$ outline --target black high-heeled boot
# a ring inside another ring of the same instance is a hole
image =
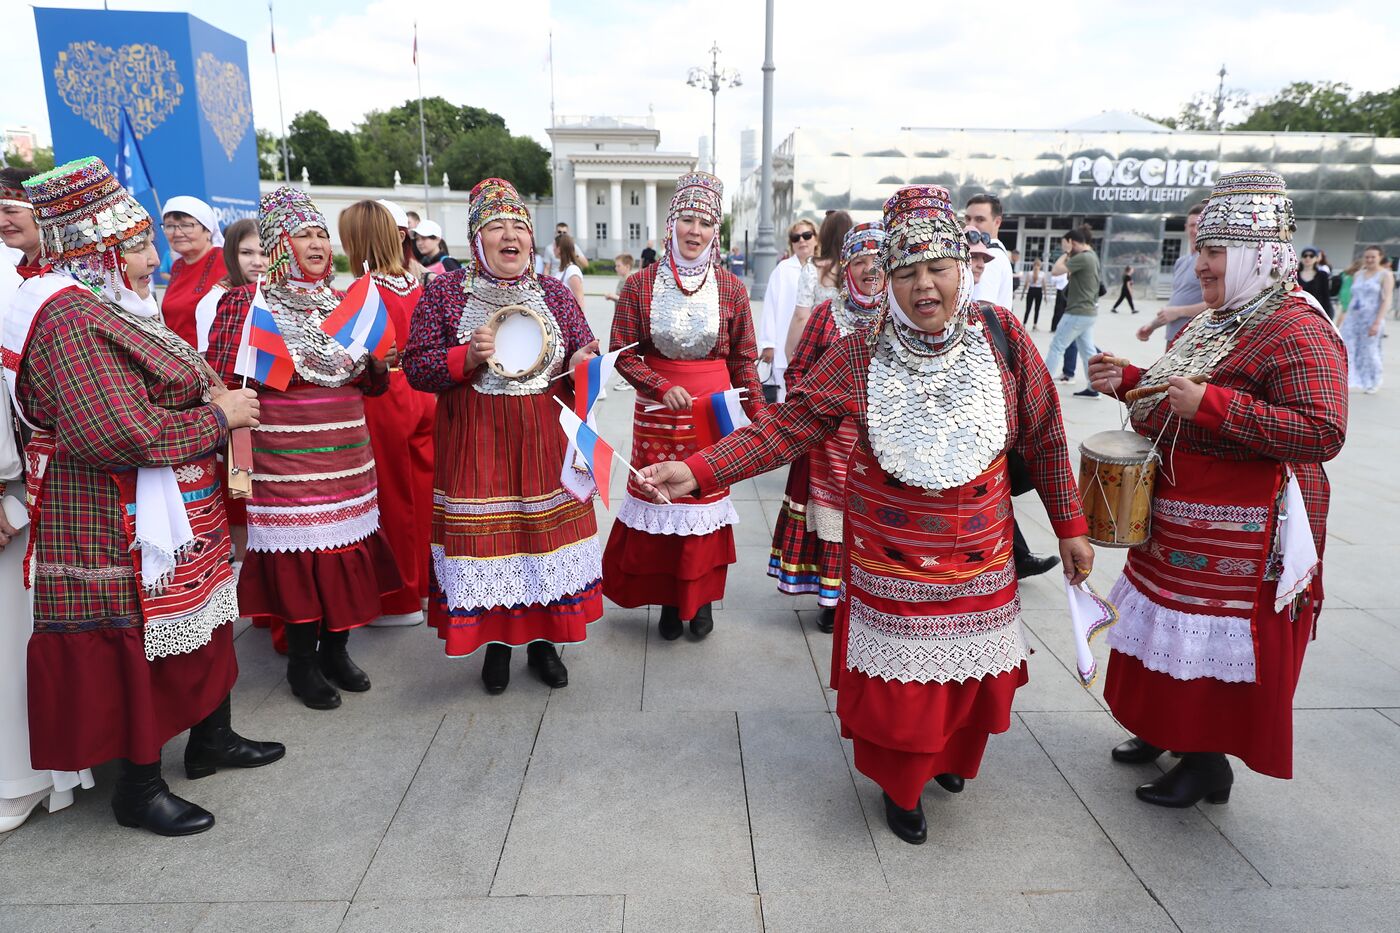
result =
[[[1144,764],[1153,762],[1163,754],[1165,750],[1149,743],[1139,737],[1135,736],[1112,748],[1111,757],[1114,762],[1129,764]]]
[[[481,676],[487,692],[493,695],[499,695],[507,689],[510,679],[510,664],[512,649],[509,645],[487,644]]]
[[[947,792],[955,794],[960,793],[964,790],[965,784],[965,780],[962,776],[952,773],[942,773],[935,776],[934,780]]]
[[[185,772],[188,779],[194,780],[214,774],[221,767],[252,768],[266,766],[285,756],[285,746],[280,743],[255,741],[244,738],[231,729],[231,697],[226,697],[211,714],[191,728],[184,755]]]
[[[1224,753],[1185,753],[1178,764],[1159,778],[1138,787],[1135,794],[1140,800],[1154,805],[1172,808],[1188,808],[1203,800],[1214,805],[1228,802],[1233,781],[1233,771]]]
[[[141,828],[168,837],[194,835],[211,829],[215,822],[214,816],[204,809],[171,793],[161,774],[161,765],[159,761],[149,764],[139,764],[123,759],[121,773],[116,783],[112,800],[112,808],[117,822],[124,827]]]
[[[319,662],[321,671],[328,681],[343,690],[351,692],[365,692],[371,689],[370,677],[348,656],[348,639],[350,634],[349,630],[333,631],[323,628],[320,635]]]
[[[836,611],[835,607],[826,606],[821,608],[817,623],[817,627],[820,632],[827,634],[833,634],[834,628]]]
[[[540,680],[551,688],[558,689],[568,686],[568,671],[560,658],[554,645],[544,641],[531,642],[527,647],[527,664]]]
[[[927,825],[921,799],[912,810],[906,810],[898,806],[885,792],[883,798],[887,823],[892,832],[903,841],[913,845],[923,844],[927,838]]]
[[[672,606],[662,606],[658,627],[658,631],[662,638],[669,641],[673,641],[680,637],[684,629],[684,624],[680,616],[678,607]]]
[[[325,678],[320,668],[317,647],[320,625],[314,622],[285,625],[285,632],[288,649],[287,679],[295,696],[299,697],[308,708],[323,710],[335,709],[341,705],[341,695]]]
[[[703,639],[713,631],[714,626],[711,603],[707,603],[699,607],[695,615],[690,622],[691,633],[697,640]]]

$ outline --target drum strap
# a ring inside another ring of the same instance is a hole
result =
[[[993,305],[989,302],[979,301],[977,305],[983,319],[991,344],[1015,379],[1018,376],[1008,338],[997,316]],[[1007,451],[1008,478],[1013,496],[1018,496],[1030,491],[1034,488],[1027,463],[1019,452],[1012,449]]]

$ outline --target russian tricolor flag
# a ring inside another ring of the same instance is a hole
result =
[[[698,439],[701,447],[708,447],[734,431],[752,423],[742,408],[741,389],[731,389],[723,392],[719,392],[692,398],[692,412]]]
[[[292,358],[274,318],[264,299],[259,281],[244,325],[234,372],[246,378],[251,378],[268,387],[279,391],[287,389],[294,371]]]
[[[594,406],[614,371],[617,360],[623,350],[619,349],[606,354],[594,357],[575,366],[573,375],[575,398],[575,412],[580,419],[588,420]]]
[[[584,459],[605,508],[609,507],[609,486],[612,463],[615,456],[615,450],[574,412],[561,404],[560,424],[572,443],[565,456],[564,470],[572,470],[575,450]]]
[[[395,341],[395,331],[379,290],[371,275],[367,273],[353,283],[344,298],[321,324],[321,329],[344,347],[352,359],[357,359],[366,351],[376,358],[382,358]]]

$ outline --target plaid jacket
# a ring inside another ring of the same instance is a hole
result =
[[[421,391],[444,392],[466,382],[471,374],[466,371],[468,345],[458,339],[457,330],[466,298],[462,285],[467,271],[455,270],[437,276],[428,284],[413,313],[407,346],[402,363],[411,385]],[[554,277],[541,276],[539,280],[546,302],[560,328],[565,343],[564,356],[566,366],[575,352],[593,341],[594,336],[581,309],[569,288]]]
[[[1323,551],[1330,485],[1322,464],[1338,455],[1345,441],[1348,406],[1347,360],[1344,346],[1334,327],[1302,299],[1291,298],[1252,329],[1213,372],[1194,421],[1168,420],[1171,406],[1164,396],[1143,424],[1133,426],[1140,434],[1174,441],[1181,449],[1229,460],[1271,459],[1289,463],[1298,478],[1319,554]],[[1120,394],[1136,386],[1145,370],[1128,366]]]
[[[245,285],[227,292],[219,301],[215,319],[211,326],[208,347],[204,356],[230,389],[243,385],[243,377],[234,373],[240,346],[243,326],[255,293],[255,285]],[[365,395],[378,396],[389,390],[389,371],[377,373],[368,365],[352,384],[359,386]],[[300,375],[294,372],[287,388],[309,384]],[[258,391],[275,391],[264,386],[256,385]]]
[[[830,346],[841,337],[831,314],[831,300],[821,303],[812,311],[784,372],[784,380],[788,392],[794,391],[802,376],[815,365]]]
[[[226,420],[216,407],[201,400],[203,384],[197,371],[86,291],[70,290],[53,297],[40,311],[22,363],[16,392],[24,409],[38,425],[54,433],[57,449],[46,473],[34,543],[35,633],[75,633],[94,629],[140,627],[142,618],[136,577],[121,519],[118,491],[110,473],[142,467],[177,466],[211,453],[227,439]]]
[[[664,356],[652,343],[650,313],[653,288],[660,267],[658,263],[630,276],[620,290],[613,319],[609,347],[621,347],[635,342],[641,345],[621,353],[616,368],[637,390],[659,401],[674,384],[655,373],[642,358],[648,354]],[[752,312],[747,291],[741,281],[727,270],[715,269],[720,317],[719,331],[715,344],[706,358],[726,360],[732,386],[747,389],[744,407],[751,417],[763,409],[762,387],[757,375],[756,362],[758,352]]]
[[[861,331],[835,341],[782,405],[771,408],[767,419],[734,432],[718,444],[688,459],[703,493],[762,473],[792,461],[834,432],[846,416],[856,417],[860,445],[869,448],[867,409],[868,370],[873,352],[867,331]],[[1010,366],[996,353],[1006,399],[1015,401],[1007,410],[1008,445],[1022,454],[1057,535],[1063,539],[1087,533],[1075,476],[1071,470],[1057,393],[1042,358],[1016,316],[1001,308],[995,309],[1016,360]]]

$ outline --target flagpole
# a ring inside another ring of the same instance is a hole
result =
[[[431,219],[429,195],[428,161],[426,143],[426,135],[421,77],[421,66],[418,61],[417,40],[417,22],[414,21],[414,63],[417,76],[418,96],[418,105],[420,121],[420,138],[424,196],[425,202],[425,219]]]
[[[648,482],[640,471],[636,468],[614,448],[609,444],[608,446],[614,458],[620,462],[643,483]],[[574,414],[559,397],[553,396],[556,402],[564,411]],[[672,501],[658,489],[653,486],[654,490],[666,504],[671,505]],[[594,479],[596,487],[596,477]]]
[[[281,138],[284,167],[284,183],[291,184],[289,153],[287,137],[287,132],[280,80],[280,65],[275,46],[275,29],[272,0],[268,1],[270,33],[272,54],[274,59],[274,68],[279,107],[279,118],[281,126]]]
[[[556,125],[554,75],[554,65],[552,51],[552,25],[548,37],[548,52],[550,79],[551,137],[551,194],[556,230],[560,219],[560,196],[557,183],[557,146],[555,138]],[[576,237],[582,237],[584,231],[576,231]]]

